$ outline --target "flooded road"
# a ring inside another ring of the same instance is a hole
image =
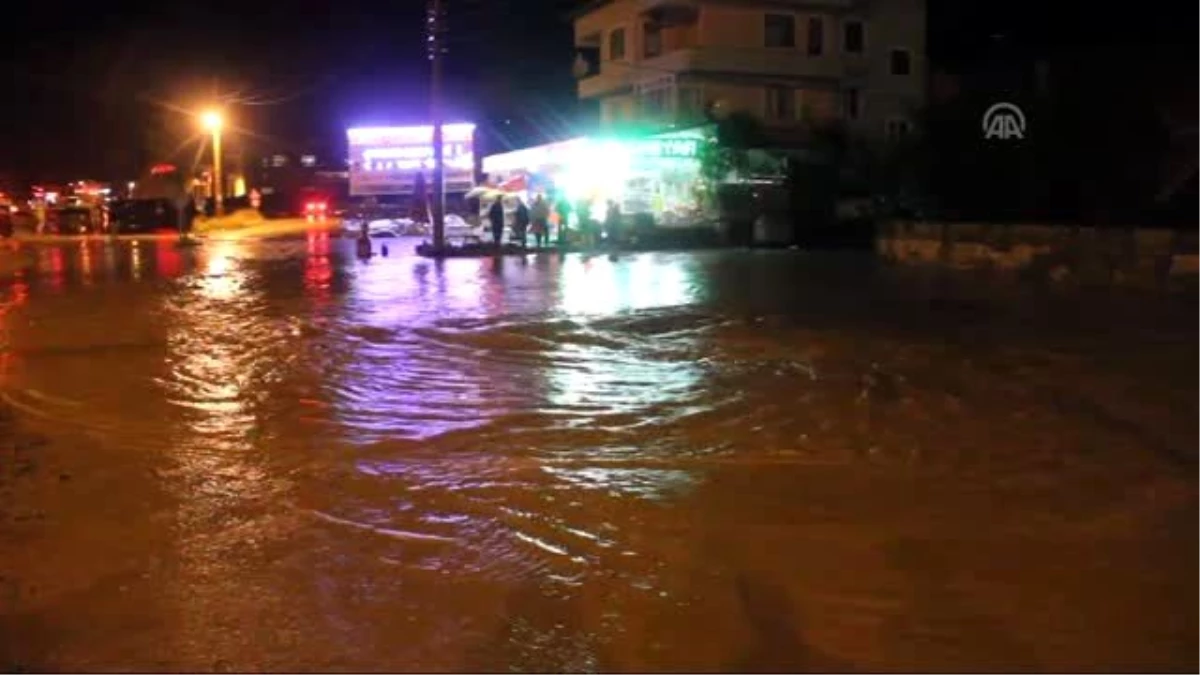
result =
[[[68,243],[35,249],[36,267],[0,281],[0,665],[9,670],[662,671],[1197,669],[1197,327],[1195,298],[1080,293],[892,269],[857,255],[737,251],[428,262],[393,240],[390,256],[358,261],[351,241],[314,233],[291,241],[213,241],[185,250],[166,242]]]

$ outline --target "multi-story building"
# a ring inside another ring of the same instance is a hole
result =
[[[299,197],[305,190],[318,190],[330,198],[337,200],[343,199],[348,191],[348,177],[344,152],[335,152],[328,144],[313,141],[297,149],[285,149],[261,144],[252,151],[247,153],[247,187],[260,193],[264,210],[286,212],[300,208]]]
[[[842,122],[852,135],[867,139],[901,136],[912,129],[914,114],[924,104],[926,92],[925,0],[598,0],[583,7],[574,16],[579,98],[598,103],[601,123],[608,126],[636,123],[684,127],[713,115],[748,112],[779,138],[787,138],[826,123]]]

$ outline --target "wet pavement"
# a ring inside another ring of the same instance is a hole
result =
[[[353,242],[315,232],[294,239],[211,241],[189,250],[163,242],[69,242],[26,249],[35,266],[0,279],[0,662],[6,670],[701,671],[1197,669],[1197,298],[1077,292],[885,267],[865,255],[735,251],[432,261],[408,254],[412,242],[391,241],[389,256],[357,261]]]

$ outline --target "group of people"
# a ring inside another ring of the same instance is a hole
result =
[[[574,238],[585,248],[594,248],[601,242],[601,226],[604,240],[611,245],[618,245],[621,240],[621,214],[619,204],[614,200],[608,200],[603,223],[597,223],[591,216],[590,204],[580,202],[578,209],[573,209],[568,199],[560,199],[553,205],[553,211],[558,214],[557,246],[564,247]],[[527,248],[529,233],[533,235],[535,247],[540,249],[550,244],[551,205],[544,195],[538,193],[531,207],[518,197],[513,220],[513,239],[520,248]],[[503,197],[497,197],[489,207],[488,218],[494,243],[499,248],[502,244],[506,221]],[[572,211],[577,215],[576,226],[578,231],[576,235],[572,235],[570,226]]]

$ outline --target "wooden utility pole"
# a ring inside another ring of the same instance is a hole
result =
[[[444,10],[445,0],[430,0],[427,19],[427,41],[431,66],[431,84],[430,88],[431,122],[433,129],[433,149],[434,163],[430,198],[434,252],[439,255],[444,251],[445,244],[444,219],[445,211],[444,150],[442,121],[442,65],[443,53],[442,38],[444,30]]]

